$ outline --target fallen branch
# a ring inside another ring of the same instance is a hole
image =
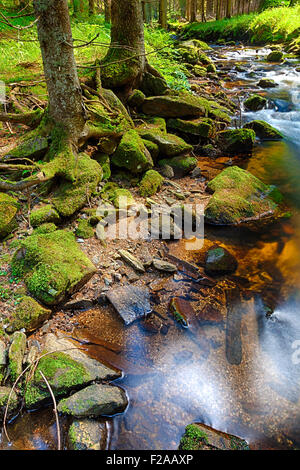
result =
[[[3,20],[2,22],[0,19],[0,22],[5,24],[9,26],[14,29],[18,30],[19,31],[26,30],[32,27],[36,24],[39,19],[40,18],[37,18],[31,23],[29,25],[25,26],[22,27],[13,25],[8,19],[2,12],[0,12],[0,16]]]
[[[55,415],[56,420],[57,432],[57,437],[58,441],[57,450],[61,450],[61,439],[60,434],[61,436],[60,429],[59,420],[58,416],[56,400],[50,385],[48,381],[41,370],[40,372],[39,370],[40,374],[45,382],[50,393],[53,403],[54,406],[53,411]]]
[[[11,182],[3,180],[0,180],[0,190],[3,191],[21,191],[27,188],[49,181],[53,177],[45,177],[44,173],[41,172],[39,173],[33,177],[31,177],[22,181],[15,182]]]

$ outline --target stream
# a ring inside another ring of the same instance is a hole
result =
[[[123,351],[118,355],[92,345],[88,347],[91,356],[119,367],[125,374],[117,383],[126,390],[130,399],[128,411],[109,421],[110,449],[152,449],[177,449],[186,425],[192,422],[200,422],[247,440],[252,449],[286,449],[300,446],[300,211],[300,72],[296,72],[295,60],[290,59],[280,65],[268,64],[262,60],[269,50],[243,47],[223,47],[214,47],[211,54],[218,68],[230,69],[225,85],[229,91],[242,97],[250,91],[264,95],[268,100],[267,109],[253,113],[242,111],[242,122],[262,119],[279,129],[286,137],[281,141],[257,143],[251,157],[238,160],[238,164],[269,184],[277,185],[288,202],[292,216],[263,233],[256,233],[240,229],[205,227],[206,244],[218,242],[234,254],[240,264],[234,278],[240,283],[241,295],[236,297],[228,304],[226,322],[204,322],[188,330],[180,328],[166,313],[168,301],[176,295],[190,301],[196,311],[206,300],[205,291],[201,294],[195,281],[183,270],[175,277],[162,279],[150,285],[155,301],[154,310],[169,321],[168,333],[154,335],[146,331],[136,322],[126,329],[113,307],[104,306],[78,314],[78,335],[88,338],[100,338],[120,345]],[[55,420],[51,408],[26,414],[10,425],[10,433],[13,438],[10,449],[55,449]],[[195,265],[201,265],[204,250],[188,251],[186,241],[169,243],[170,253]],[[258,89],[255,84],[263,77],[273,78],[279,86],[266,90]],[[220,157],[208,164],[222,170],[230,162],[228,157]],[[217,288],[212,288],[217,302],[225,302]],[[207,168],[208,160],[199,158],[199,168]],[[245,68],[243,72],[232,71],[237,62]],[[67,426],[67,419],[62,419],[62,427]],[[233,279],[224,278],[223,283],[230,283]],[[270,308],[273,312],[271,316],[265,316]]]

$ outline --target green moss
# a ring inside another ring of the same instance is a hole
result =
[[[163,166],[168,165],[172,167],[177,175],[178,176],[183,176],[191,172],[197,165],[197,158],[189,156],[178,156],[168,159],[163,159],[158,161],[158,164],[163,167]]]
[[[103,199],[112,202],[117,209],[125,209],[129,207],[135,203],[134,199],[130,191],[124,188],[120,188],[116,183],[110,182],[105,185],[103,189],[101,195]]]
[[[266,59],[269,62],[282,62],[283,60],[283,52],[279,51],[273,51],[269,53]]]
[[[15,332],[12,338],[12,342],[9,349],[9,370],[12,381],[14,381],[18,378],[22,371],[23,358],[25,353],[26,345],[26,337],[24,333],[19,332]]]
[[[105,180],[109,179],[111,176],[110,158],[109,157],[108,155],[98,153],[92,157],[98,162],[102,169],[103,174],[103,178],[101,179]]]
[[[279,140],[283,138],[283,134],[275,128],[273,127],[269,124],[264,121],[260,120],[254,120],[244,125],[244,128],[251,129],[253,129],[256,134],[260,139],[267,140]]]
[[[15,217],[17,212],[20,207],[16,199],[12,197],[5,193],[0,193],[0,239],[4,238],[12,232],[17,226]]]
[[[255,142],[256,136],[254,130],[245,128],[243,129],[226,130],[219,132],[217,138],[219,146],[224,150],[229,153],[239,153],[248,152],[252,149]]]
[[[74,234],[63,230],[58,230],[54,232],[45,234],[34,234],[22,241],[20,249],[15,254],[11,263],[12,274],[17,277],[23,277],[28,289],[33,296],[47,305],[51,305],[56,304],[63,300],[66,295],[73,292],[82,285],[95,273],[96,269],[87,257],[79,248],[75,240]]]
[[[159,154],[165,157],[173,157],[186,154],[192,151],[193,147],[187,143],[181,138],[175,135],[167,133],[160,132],[162,131],[150,129],[152,130],[140,129],[139,132],[143,139],[150,141],[157,145],[159,149]]]
[[[259,95],[255,94],[246,99],[244,103],[245,108],[251,111],[257,111],[263,109],[267,103],[267,99]]]
[[[31,408],[44,401],[51,398],[50,397],[49,391],[40,373],[40,370],[45,375],[56,397],[67,394],[70,389],[89,383],[92,379],[90,374],[83,365],[75,361],[69,356],[62,352],[55,352],[41,358],[36,369],[33,379],[28,382],[25,394],[25,403],[27,408]]]
[[[169,119],[167,123],[168,129],[179,132],[185,134],[189,134],[201,137],[206,139],[212,136],[214,131],[213,121],[208,118],[201,118],[193,120],[183,120],[178,118],[176,119]]]
[[[145,95],[142,91],[138,90],[134,90],[128,99],[128,105],[131,107],[140,107],[143,103],[145,99]]]
[[[53,223],[45,223],[41,225],[34,230],[34,234],[44,234],[53,232],[57,230],[57,228],[55,224]]]
[[[43,205],[43,206],[33,210],[31,213],[30,218],[31,225],[34,227],[38,226],[44,223],[57,223],[60,221],[60,217],[58,213],[54,207],[50,204],[46,204],[48,205]]]
[[[198,77],[206,77],[207,73],[207,69],[203,66],[197,65],[195,65],[193,69],[194,74]]]
[[[208,73],[211,73],[216,74],[217,72],[216,66],[213,64],[211,63],[207,65],[206,69]]]
[[[181,439],[179,448],[182,450],[192,451],[193,450],[199,450],[203,445],[208,444],[208,439],[207,434],[200,429],[197,425],[192,424],[185,427],[185,433]]]
[[[12,332],[18,330],[20,330],[24,328],[26,332],[31,332],[38,328],[43,322],[49,318],[51,314],[51,310],[46,309],[39,304],[33,299],[25,295],[21,300],[14,313],[10,319],[10,323],[7,329],[8,332]]]
[[[103,175],[101,166],[95,161],[85,154],[79,154],[78,161],[76,167],[76,181],[73,182],[65,181],[60,184],[58,189],[54,192],[52,201],[59,214],[66,217],[71,215],[84,206],[89,197],[96,191],[98,183],[101,181]]]
[[[164,179],[157,171],[153,170],[148,170],[143,177],[139,185],[139,191],[141,195],[145,197],[147,196],[151,196],[157,193],[158,191],[161,187],[164,181]]]
[[[94,231],[89,222],[89,220],[85,219],[79,219],[77,227],[76,232],[77,237],[85,239],[92,238],[94,235]]]
[[[135,174],[140,173],[152,167],[153,166],[153,162],[150,154],[136,130],[132,129],[124,134],[120,143],[116,151],[112,157],[112,163],[118,167],[122,168],[126,168],[130,171]]]
[[[205,211],[205,218],[207,222],[218,224],[237,224],[243,221],[258,219],[267,215],[274,215],[277,210],[277,204],[269,197],[270,187],[266,185],[261,181],[250,173],[235,166],[225,169],[216,177],[208,183],[208,189],[214,192]]]

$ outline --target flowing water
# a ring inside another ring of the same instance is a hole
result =
[[[261,93],[269,99],[267,109],[254,113],[242,112],[242,120],[262,119],[281,130],[285,136],[284,141],[257,143],[251,157],[238,161],[240,165],[268,183],[277,185],[284,194],[293,214],[291,218],[275,225],[265,233],[255,233],[244,230],[206,228],[205,238],[208,245],[217,241],[231,251],[240,263],[234,278],[223,277],[218,287],[200,289],[196,281],[184,269],[173,279],[163,279],[151,284],[154,311],[167,321],[169,329],[164,334],[147,332],[136,322],[126,329],[111,306],[104,306],[78,315],[78,334],[87,338],[100,338],[118,344],[122,349],[121,354],[109,353],[101,347],[89,346],[89,355],[123,368],[124,375],[118,384],[126,389],[130,402],[128,410],[111,421],[110,449],[176,449],[186,425],[192,422],[200,421],[217,429],[237,435],[249,441],[252,448],[266,449],[300,447],[300,219],[299,215],[300,201],[300,73],[295,71],[295,61],[290,60],[283,65],[267,64],[262,60],[269,50],[241,48],[215,48],[212,54],[221,66],[232,66],[237,62],[244,64],[245,71],[232,74],[225,85],[234,94],[242,95],[250,90]],[[224,321],[198,323],[187,330],[177,326],[168,314],[168,301],[176,295],[188,300],[196,310],[201,309],[211,294],[221,309],[225,305],[224,292],[233,281],[238,283],[241,291],[227,299],[227,311]],[[10,434],[14,436],[12,448],[53,448],[54,420],[49,409],[26,415],[11,425]],[[171,253],[196,265],[203,265],[203,250],[188,251],[188,244],[183,241],[169,244]],[[273,78],[280,86],[263,91],[254,87],[261,77]],[[214,162],[220,171],[228,162],[227,157]],[[269,308],[274,312],[266,317]]]

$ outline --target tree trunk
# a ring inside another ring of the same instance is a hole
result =
[[[104,9],[105,21],[106,23],[110,23],[111,19],[111,7],[110,0],[104,0]]]
[[[89,0],[89,15],[92,16],[96,14],[96,7],[95,0]]]
[[[144,36],[144,29],[142,7],[140,0],[112,0],[111,5],[111,20],[112,24],[111,33],[111,45],[107,54],[102,63],[101,76],[104,87],[116,89],[123,88],[125,92],[139,85],[146,67]]]
[[[67,132],[76,139],[81,132],[85,124],[80,83],[78,78],[77,69],[72,46],[73,42],[67,0],[34,0],[34,5],[35,13],[39,20],[37,24],[38,34],[42,55],[45,76],[49,98],[49,116],[55,123],[62,126]]]
[[[167,0],[160,0],[159,3],[159,23],[162,29],[167,29]]]

